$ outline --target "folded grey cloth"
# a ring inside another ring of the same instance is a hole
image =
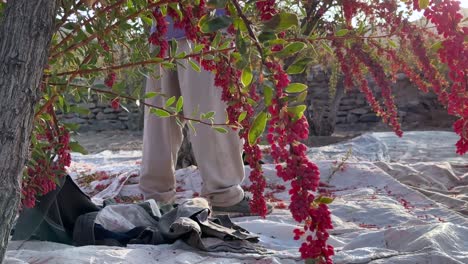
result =
[[[102,244],[114,245],[119,244],[123,246],[127,244],[153,244],[172,243],[179,239],[185,241],[188,245],[201,250],[213,252],[226,251],[240,253],[254,253],[263,254],[267,252],[264,248],[258,245],[258,236],[251,234],[246,230],[236,225],[226,216],[210,217],[211,210],[208,201],[202,198],[193,198],[186,201],[166,213],[159,215],[159,209],[154,201],[148,201],[140,204],[114,205],[109,205],[97,213],[87,214],[80,216],[74,229],[74,241],[77,245]],[[153,219],[150,221],[142,221],[142,219]]]

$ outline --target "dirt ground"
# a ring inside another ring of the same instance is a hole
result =
[[[78,141],[89,153],[96,153],[101,152],[105,150],[117,151],[122,150],[142,150],[142,139],[143,135],[142,131],[132,131],[116,130],[114,131],[88,132],[80,133],[74,136],[74,139]]]
[[[74,136],[74,139],[78,141],[89,153],[97,153],[106,150],[116,151],[123,150],[142,150],[142,139],[143,135],[142,131],[125,131],[117,130],[115,131],[89,132],[80,133]],[[354,132],[352,133],[337,133],[332,136],[315,137],[311,137],[307,143],[312,146],[322,146],[337,143],[352,138],[361,134],[361,133]]]
[[[86,148],[89,153],[97,153],[106,150],[116,151],[123,150],[142,150],[142,141],[143,135],[142,131],[135,131],[115,130],[113,131],[91,132],[82,132],[74,136],[74,139],[78,141],[82,146]],[[318,147],[337,143],[351,139],[365,133],[365,131],[337,131],[331,136],[311,136],[306,145]],[[440,130],[451,131],[451,128],[445,128],[429,126],[425,126],[414,129],[404,129],[404,131],[426,130]],[[382,131],[390,131],[386,128],[382,128],[373,129],[373,132]]]

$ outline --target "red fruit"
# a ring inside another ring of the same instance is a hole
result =
[[[120,106],[119,98],[117,97],[118,98],[114,98],[111,102],[111,107],[116,110],[118,110]]]

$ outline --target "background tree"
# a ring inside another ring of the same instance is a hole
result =
[[[402,135],[390,85],[398,72],[404,72],[422,91],[434,91],[450,113],[458,118],[454,127],[460,138],[456,149],[462,155],[468,150],[468,104],[466,91],[467,53],[465,38],[468,29],[460,25],[459,2],[447,0],[424,0],[402,1],[393,0],[259,1],[213,0],[182,1],[168,0],[123,0],[103,1],[61,0],[55,9],[55,1],[10,1],[0,4],[1,28],[0,35],[1,87],[2,108],[8,109],[0,114],[2,147],[0,154],[2,186],[8,186],[0,202],[0,209],[8,210],[5,221],[0,222],[1,247],[0,252],[3,257],[17,201],[20,194],[18,182],[29,145],[31,154],[21,177],[22,206],[35,206],[35,198],[56,188],[56,179],[66,174],[66,167],[70,165],[70,150],[84,151],[69,135],[77,126],[61,124],[54,111],[86,113],[87,110],[71,105],[70,100],[85,100],[95,94],[115,108],[125,108],[128,102],[147,105],[152,113],[162,118],[174,116],[192,126],[193,122],[203,123],[222,133],[235,128],[245,141],[244,151],[251,170],[252,209],[262,215],[267,213],[263,193],[266,184],[260,162],[262,155],[258,144],[264,138],[270,146],[270,154],[277,165],[278,176],[291,185],[291,202],[289,208],[294,218],[303,228],[294,230],[294,239],[305,239],[299,251],[304,259],[330,264],[334,249],[327,244],[328,230],[332,228],[328,205],[333,199],[317,192],[320,175],[318,167],[306,157],[306,147],[302,142],[309,136],[309,126],[304,115],[308,87],[292,76],[304,73],[313,64],[330,65],[336,78],[338,69],[342,72],[344,89],[356,86],[363,92],[372,108],[398,135]],[[182,114],[183,98],[168,98],[164,108],[146,104],[144,99],[165,95],[152,93],[141,95],[139,88],[127,90],[126,83],[129,79],[152,75],[156,64],[172,69],[182,60],[187,60],[194,70],[204,69],[214,72],[216,85],[222,90],[222,100],[227,102],[228,122],[213,124],[214,112]],[[167,26],[164,19],[168,15],[193,43],[192,53],[178,52],[176,41],[166,39]],[[437,30],[438,36],[424,26],[414,25],[407,21],[412,12],[422,10]],[[376,98],[366,82],[365,75],[372,75],[382,92],[382,98]],[[147,30],[154,20],[157,30],[148,39]],[[215,8],[225,8],[227,13],[218,17],[214,14]],[[13,157],[15,166],[9,165],[9,157]],[[34,131],[29,132],[34,117]],[[156,47],[150,52],[149,43]]]

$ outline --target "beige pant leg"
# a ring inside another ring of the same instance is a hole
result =
[[[203,180],[203,186],[201,191],[201,195],[208,198],[214,206],[230,206],[235,204],[242,200],[244,193],[240,185],[244,178],[244,169],[242,157],[242,145],[237,132],[233,131],[228,128],[229,133],[225,134],[217,132],[207,125],[199,124],[194,124],[196,129],[196,133],[190,135],[195,157]],[[214,75],[210,72],[205,71],[197,72],[193,70],[187,61],[182,61],[183,66],[178,66],[178,75],[181,92],[184,99],[184,114],[190,117],[195,109],[199,109],[199,113],[204,113],[211,111],[215,111],[215,123],[226,123],[226,105],[221,99],[221,89],[214,85]],[[190,53],[189,44],[186,40],[180,40],[178,44],[180,52],[184,52]],[[193,116],[198,119],[200,114]]]
[[[139,186],[143,194],[145,199],[154,199],[157,201],[165,203],[170,202],[174,199],[176,193],[175,189],[176,185],[174,173],[177,160],[177,154],[183,139],[182,129],[176,122],[175,118],[161,118],[149,113],[149,107],[145,107],[145,113],[143,143],[143,152],[140,181]],[[180,96],[180,90],[176,71],[172,71],[161,69],[162,75],[160,79],[148,78],[146,85],[146,92],[156,92],[165,94],[167,97],[159,96],[154,97],[146,100],[147,103],[158,106],[164,106],[166,99],[172,96]]]

